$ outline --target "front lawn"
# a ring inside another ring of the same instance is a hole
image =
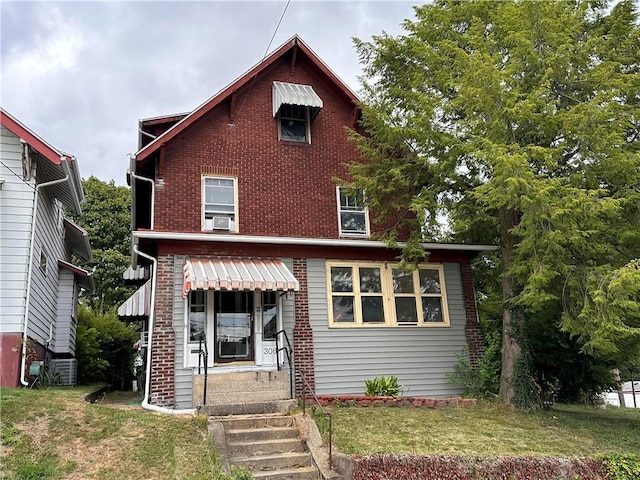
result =
[[[139,405],[90,404],[84,401],[89,388],[53,388],[38,390],[2,388],[0,392],[1,437],[0,448],[2,459],[0,466],[0,478],[20,480],[43,479],[99,479],[103,480],[140,479],[227,479],[220,467],[213,442],[207,434],[207,418],[203,416],[186,416],[164,415],[143,411]]]
[[[529,412],[518,412],[494,403],[481,403],[472,408],[445,408],[441,409],[331,407],[334,429],[334,443],[340,452],[347,454],[370,454],[379,453],[481,456],[517,456],[592,457],[614,453],[629,454],[640,454],[640,409],[621,409],[611,408],[604,410],[580,406],[559,405],[549,411]],[[319,426],[325,422],[316,414]]]

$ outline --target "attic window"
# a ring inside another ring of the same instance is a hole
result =
[[[273,82],[273,116],[277,118],[278,124],[279,140],[305,143],[310,143],[310,124],[318,114],[323,105],[322,99],[316,93],[311,86],[307,85],[296,84],[280,82]]]

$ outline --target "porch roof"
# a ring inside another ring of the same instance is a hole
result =
[[[275,259],[204,257],[192,257],[186,259],[183,269],[183,297],[186,298],[190,290],[255,290],[278,291],[299,291],[299,283],[284,263],[280,260]]]
[[[144,284],[122,304],[118,308],[117,312],[119,317],[140,317],[149,316],[151,300],[151,280],[149,280]]]

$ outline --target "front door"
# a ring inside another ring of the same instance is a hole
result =
[[[214,296],[215,350],[215,363],[223,363],[254,360],[254,338],[253,334],[254,322],[254,292],[236,291],[215,291]]]

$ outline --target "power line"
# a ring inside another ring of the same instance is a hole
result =
[[[277,33],[283,19],[290,3],[291,3],[291,0],[287,0],[287,2],[278,22],[261,60],[258,65],[263,63],[268,53],[274,39]],[[243,101],[238,110],[237,114],[238,118],[241,112],[252,89],[257,79],[257,74],[253,79],[251,84],[247,92]]]
[[[0,165],[1,164],[15,176],[18,178],[30,188],[35,191],[37,190],[19,174],[17,173],[11,168],[2,161],[0,161]]]

